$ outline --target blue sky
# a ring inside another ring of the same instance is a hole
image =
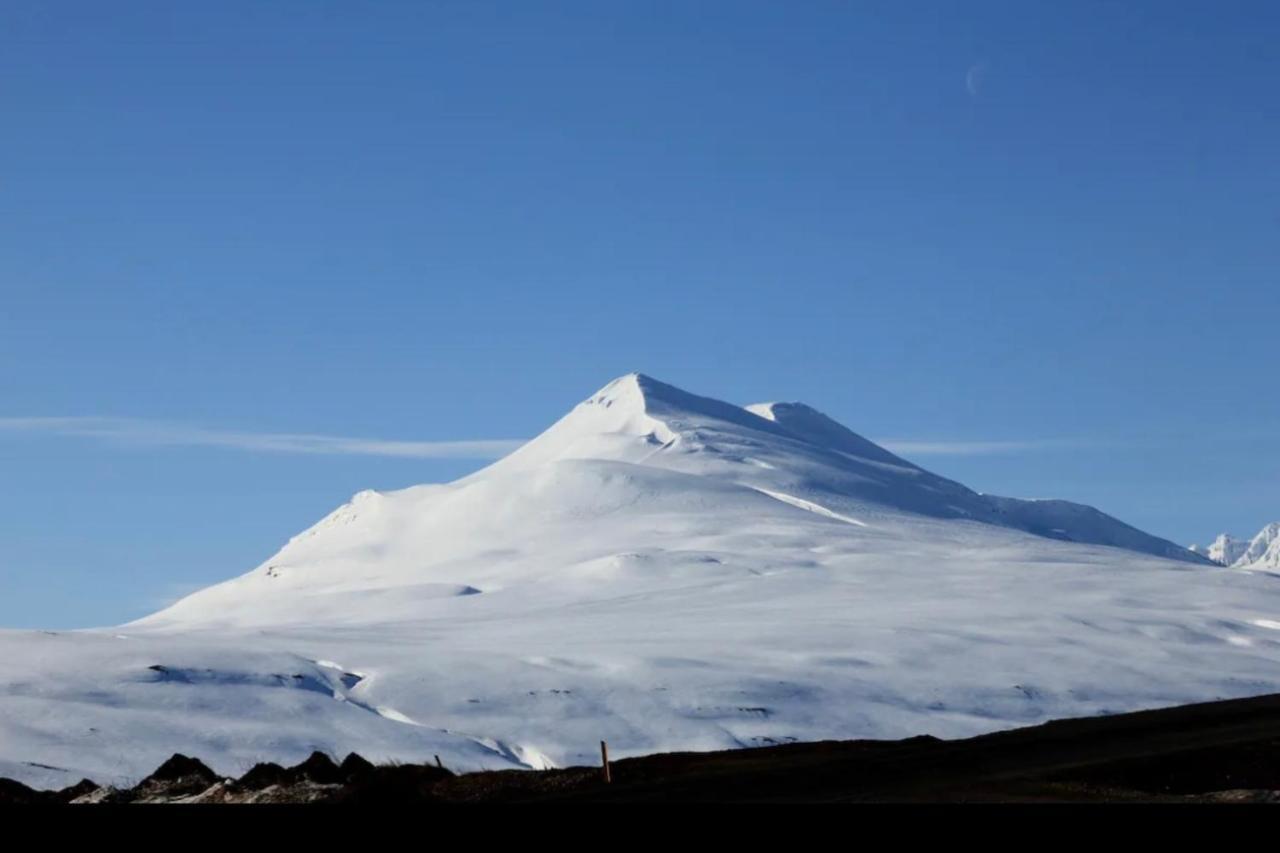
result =
[[[498,445],[381,444],[496,441],[532,436],[611,377],[634,370],[731,402],[803,399],[871,438],[923,442],[906,456],[982,491],[1084,500],[1154,533],[1187,542],[1280,520],[1280,397],[1275,382],[1280,259],[1280,12],[1273,3],[504,2],[40,3],[9,0],[0,40],[0,625],[56,627],[111,623],[138,616],[195,587],[246,571],[355,491],[450,479],[480,466]]]

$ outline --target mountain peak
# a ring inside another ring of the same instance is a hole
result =
[[[1265,526],[1261,531],[1250,539],[1241,539],[1226,533],[1220,534],[1207,548],[1195,545],[1191,546],[1192,551],[1222,565],[1237,568],[1258,568],[1269,569],[1280,568],[1280,522],[1275,522]]]
[[[1238,564],[1256,568],[1280,568],[1280,521],[1267,525],[1255,536],[1249,542],[1239,559]]]
[[[675,489],[670,473],[694,477],[678,487],[708,490],[707,506],[725,500],[726,494],[762,494],[847,521],[867,514],[908,513],[916,517],[975,521],[1026,531],[1042,537],[1125,548],[1189,562],[1210,563],[1206,557],[1135,529],[1093,508],[1061,501],[1028,501],[981,494],[902,459],[804,403],[763,403],[745,407],[690,393],[637,371],[612,380],[514,453],[458,482],[469,485],[532,474],[551,482],[560,477],[622,476],[636,481],[656,477]],[[572,500],[560,497],[561,504],[579,501],[589,513],[594,486],[579,484]]]
[[[747,409],[712,398],[696,395],[642,373],[633,372],[612,380],[585,401],[582,406],[601,406],[607,409],[619,408],[628,415],[643,415],[660,422],[672,430],[701,423],[708,419],[775,434],[788,434],[772,422]]]
[[[589,397],[585,402],[589,404],[603,405],[607,408],[617,404],[638,406],[642,410],[649,398],[661,398],[668,395],[668,392],[684,393],[673,387],[640,372],[631,372],[609,382]]]

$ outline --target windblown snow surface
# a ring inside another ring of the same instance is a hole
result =
[[[733,407],[632,374],[612,382],[514,454],[463,480],[388,493],[362,492],[246,575],[194,594],[160,613],[120,628],[66,632],[0,631],[0,775],[51,788],[76,781],[125,782],[143,776],[174,751],[198,756],[228,775],[263,759],[293,764],[315,749],[418,762],[436,755],[455,770],[592,763],[602,738],[616,756],[833,738],[959,737],[1064,716],[1090,715],[1280,690],[1280,583],[1272,573],[1231,570],[1080,504],[984,496],[916,467],[799,403]]]

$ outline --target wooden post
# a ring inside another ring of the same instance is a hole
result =
[[[444,769],[440,758],[438,754],[435,754],[435,760],[436,764],[440,769]]]
[[[611,783],[611,778],[610,765],[608,755],[607,743],[602,740],[600,744],[601,750],[603,780],[606,784]]]

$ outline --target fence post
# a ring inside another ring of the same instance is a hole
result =
[[[603,780],[606,784],[611,783],[611,775],[607,744],[603,739],[600,744],[602,765]]]

